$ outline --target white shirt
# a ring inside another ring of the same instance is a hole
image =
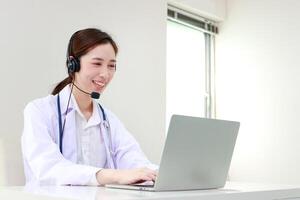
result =
[[[100,125],[101,119],[97,103],[93,100],[93,111],[91,116],[87,121],[83,114],[80,110],[78,105],[73,95],[72,96],[72,102],[74,106],[76,111],[75,116],[76,126],[77,148],[77,164],[80,164],[103,168],[105,167],[107,158],[102,134],[100,130]],[[91,180],[89,184],[93,185],[97,185],[98,183],[96,179],[96,174]]]

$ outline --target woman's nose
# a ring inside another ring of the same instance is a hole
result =
[[[99,76],[100,74],[100,77],[104,78],[106,80],[109,78],[110,74],[109,67],[107,66],[105,67],[101,70]]]

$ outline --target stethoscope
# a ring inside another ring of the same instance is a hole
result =
[[[108,151],[109,151],[113,166],[110,166],[115,169],[116,169],[116,165],[117,166],[115,162],[114,155],[112,148],[112,144],[111,129],[110,124],[107,118],[107,116],[102,106],[98,103],[100,109],[102,114],[102,121],[100,124],[100,135],[102,132],[103,134],[102,127],[103,125],[106,129],[108,137],[109,142],[108,147]],[[59,148],[62,155],[63,153],[63,136],[64,126],[62,123],[61,110],[60,101],[60,97],[58,92],[57,97],[57,108],[58,116],[59,134]],[[65,121],[64,119],[64,123],[65,125]],[[102,133],[103,136],[104,138],[104,136]]]

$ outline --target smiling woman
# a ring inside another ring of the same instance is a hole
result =
[[[106,33],[98,29],[90,28],[75,32],[70,39],[67,54],[67,64],[68,76],[55,87],[51,95],[31,102],[27,105],[24,111],[24,128],[22,138],[22,148],[26,180],[27,184],[60,185],[102,185],[110,183],[129,184],[144,181],[155,181],[157,167],[147,159],[136,141],[119,120],[113,113],[96,102],[93,98],[98,98],[113,78],[116,70],[116,59],[118,48],[113,39]]]

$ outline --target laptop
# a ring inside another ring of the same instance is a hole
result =
[[[211,189],[221,188],[225,185],[230,164],[240,124],[239,122],[221,120],[204,118],[179,115],[173,115],[170,122],[167,137],[165,143],[157,177],[154,184],[141,184],[125,185],[109,184],[105,187],[114,188],[151,191],[171,191],[188,190]]]

